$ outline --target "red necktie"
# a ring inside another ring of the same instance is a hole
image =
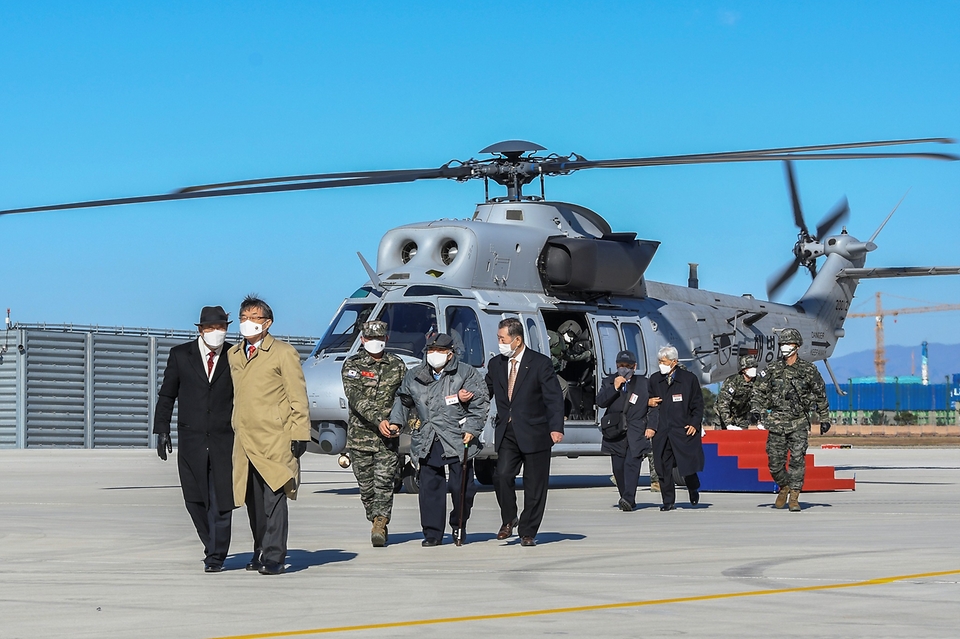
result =
[[[249,347],[248,345],[248,360],[252,358],[256,348],[254,345],[250,345]]]
[[[216,353],[213,351],[209,351],[208,356],[207,367],[208,379],[212,377],[212,374],[214,366],[214,360]]]

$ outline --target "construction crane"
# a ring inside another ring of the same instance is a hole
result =
[[[874,313],[848,313],[847,318],[875,317],[875,329],[876,343],[874,361],[877,380],[881,384],[885,377],[885,370],[886,360],[885,355],[883,319],[887,316],[896,316],[902,314],[911,314],[943,311],[960,310],[960,304],[944,304],[921,307],[911,307],[895,309],[883,309],[881,302],[881,292],[875,293],[876,305]]]

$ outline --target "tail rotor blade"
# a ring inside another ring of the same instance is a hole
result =
[[[849,214],[849,206],[845,196],[819,223],[816,230],[816,237],[821,240],[830,233],[837,223],[846,218]]]
[[[795,223],[798,228],[802,231],[805,236],[809,234],[803,215],[795,180],[792,163],[791,161],[784,161],[792,203]]]
[[[768,299],[773,299],[779,291],[797,272],[801,264],[800,258],[796,258],[789,263],[777,274],[769,278],[767,282],[767,289]]]

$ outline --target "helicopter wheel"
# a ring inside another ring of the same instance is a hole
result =
[[[409,462],[404,464],[401,471],[401,482],[405,491],[410,494],[419,494],[419,484],[418,469],[415,468],[412,463]]]

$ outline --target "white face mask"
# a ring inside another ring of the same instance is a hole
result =
[[[376,355],[382,353],[385,347],[385,340],[380,340],[371,339],[363,341],[363,347],[369,354]]]
[[[750,378],[755,378],[757,374],[757,369],[754,367],[752,367],[744,370],[745,375]]]
[[[248,339],[260,335],[263,331],[263,327],[262,325],[251,320],[244,320],[239,325],[239,329],[242,336]]]
[[[797,351],[797,347],[794,345],[780,345],[780,351],[783,357],[786,358],[790,356]]]
[[[217,329],[208,332],[202,333],[202,338],[206,345],[215,350],[224,344],[226,335],[226,331]]]
[[[448,360],[448,353],[442,352],[428,352],[426,357],[428,365],[429,365],[436,370],[438,370],[445,366]]]
[[[507,344],[499,343],[498,346],[500,354],[505,357],[511,357],[515,354],[516,350],[515,348],[512,348],[511,344]]]
[[[659,369],[661,373],[661,374],[665,375],[669,374],[673,367],[669,365],[662,364],[658,364]]]

